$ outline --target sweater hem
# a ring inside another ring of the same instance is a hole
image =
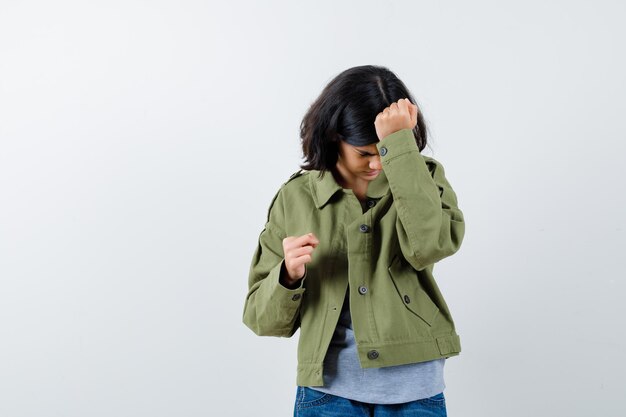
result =
[[[460,354],[461,350],[460,339],[457,333],[445,336],[438,337],[428,341],[377,344],[371,343],[357,345],[361,368],[375,368],[423,362],[438,359],[446,359]],[[319,362],[299,363],[297,370],[297,385],[301,386],[316,387],[324,387],[323,372],[323,360]]]

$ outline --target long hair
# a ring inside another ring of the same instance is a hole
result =
[[[304,116],[300,126],[300,133],[304,163],[299,167],[305,170],[319,170],[321,175],[330,170],[334,170],[338,157],[338,140],[343,140],[351,145],[362,146],[378,142],[374,122],[377,114],[393,103],[403,98],[408,98],[413,104],[417,103],[403,82],[388,68],[382,66],[364,65],[350,68],[342,72],[329,82],[320,95],[312,104]],[[416,143],[421,152],[427,144],[426,126],[418,105],[417,124],[413,130]]]

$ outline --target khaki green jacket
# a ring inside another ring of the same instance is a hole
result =
[[[350,309],[360,362],[365,369],[426,361],[458,355],[462,348],[450,312],[433,276],[433,267],[436,262],[453,254],[458,250],[464,237],[465,225],[462,211],[458,208],[456,195],[445,177],[443,166],[433,158],[421,155],[410,129],[403,129],[388,136],[376,144],[384,170],[368,185],[366,212],[351,190],[340,187],[329,171],[319,180],[317,171],[305,171],[294,174],[278,191],[269,207],[267,221],[260,235],[249,273],[249,290],[244,305],[243,322],[258,335],[291,337],[300,327],[297,384],[303,386],[322,386],[324,358],[338,320],[345,294],[349,291]],[[278,282],[284,258],[281,240],[288,236],[300,236],[312,231],[319,240],[299,289],[287,289]]]

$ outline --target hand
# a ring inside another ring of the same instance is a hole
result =
[[[286,276],[282,277],[288,286],[292,286],[303,277],[306,271],[305,264],[311,262],[312,258],[312,253],[319,243],[319,241],[312,232],[298,237],[287,237],[283,239],[283,249],[285,257],[285,266]]]
[[[391,104],[376,116],[375,123],[376,132],[378,137],[381,141],[387,136],[405,128],[412,129],[416,126],[418,110],[416,105],[411,103],[408,99],[405,98]]]

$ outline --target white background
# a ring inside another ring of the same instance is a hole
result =
[[[3,417],[248,416],[286,416],[292,413],[295,389],[297,335],[290,339],[256,337],[241,321],[249,264],[273,194],[300,165],[299,126],[302,116],[330,79],[348,67],[367,64],[386,65],[405,82],[421,106],[432,136],[424,153],[442,161],[466,218],[466,236],[460,252],[436,265],[435,275],[452,312],[462,343],[462,354],[446,361],[446,396],[449,416],[624,416],[625,332],[624,279],[626,110],[624,2],[616,1],[428,1],[211,2],[207,1],[0,1],[0,413]]]

